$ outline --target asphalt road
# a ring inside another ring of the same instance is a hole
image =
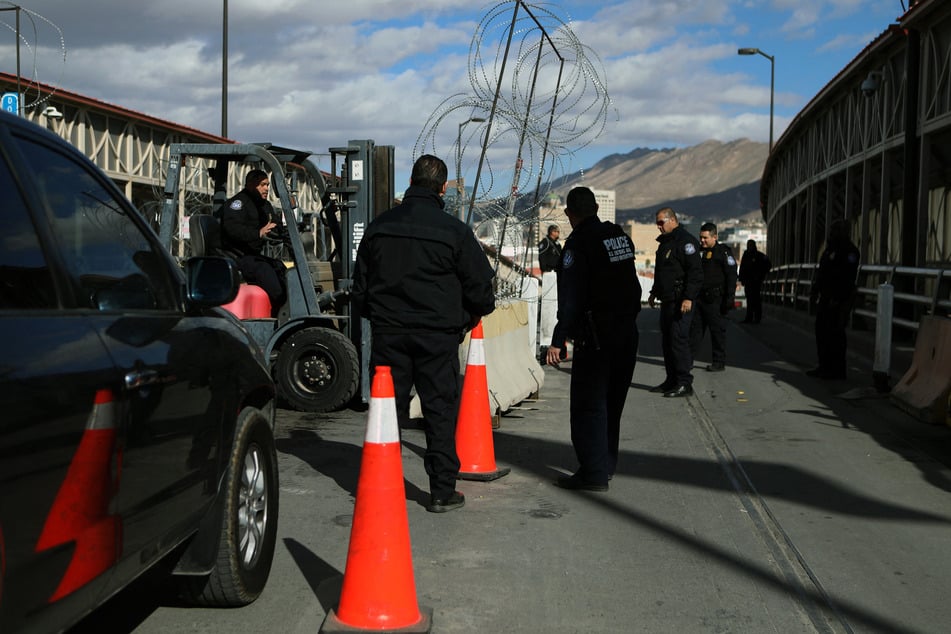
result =
[[[426,513],[427,483],[420,456],[424,442],[421,430],[404,430],[402,457],[418,604],[433,608],[433,632],[945,632],[951,622],[951,604],[946,597],[951,577],[951,429],[914,422],[884,396],[869,394],[868,361],[853,357],[850,382],[820,382],[802,375],[813,359],[811,337],[769,314],[761,326],[730,325],[728,371],[719,374],[696,371],[695,397],[668,400],[645,390],[663,379],[655,310],[641,314],[642,344],[622,427],[621,463],[608,493],[580,493],[558,489],[551,480],[575,467],[566,414],[570,363],[560,369],[548,368],[540,400],[510,411],[494,434],[496,461],[512,473],[495,482],[459,482],[468,502],[463,509],[440,515]],[[315,633],[336,601],[347,555],[366,414],[352,411],[321,415],[281,411],[278,422],[281,500],[278,546],[269,584],[258,601],[242,609],[216,610],[179,606],[163,579],[152,574],[124,592],[74,630],[78,632],[137,632]]]

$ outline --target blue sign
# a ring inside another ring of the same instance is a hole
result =
[[[19,95],[16,93],[7,92],[2,94],[0,98],[0,108],[5,111],[19,115]]]

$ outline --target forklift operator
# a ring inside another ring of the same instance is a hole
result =
[[[281,217],[277,214],[268,200],[270,182],[265,171],[253,168],[246,176],[244,189],[225,202],[222,212],[222,246],[225,251],[233,255],[246,282],[259,286],[266,292],[270,300],[272,316],[276,316],[286,300],[286,270],[282,262],[260,254],[268,234],[281,235],[283,228]]]

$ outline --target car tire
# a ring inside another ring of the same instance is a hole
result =
[[[279,500],[278,466],[272,429],[266,416],[258,409],[247,407],[240,412],[236,425],[235,436],[226,477],[217,559],[213,571],[208,576],[179,578],[182,596],[191,603],[210,606],[231,607],[249,604],[259,596],[267,581],[273,558],[277,533]]]
[[[348,338],[338,331],[323,327],[309,327],[293,333],[280,347],[275,368],[275,378],[282,399],[290,407],[299,411],[314,412],[326,412],[340,409],[352,399],[356,392],[359,379],[359,366],[356,348]]]

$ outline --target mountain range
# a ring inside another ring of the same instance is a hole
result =
[[[686,148],[653,149],[637,148],[625,154],[612,154],[600,160],[590,168],[564,177],[553,185],[553,191],[563,197],[573,186],[584,185],[594,189],[615,190],[617,223],[626,221],[653,222],[656,209],[668,205],[680,213],[702,217],[716,222],[731,218],[760,220],[759,190],[762,172],[768,153],[768,144],[739,139],[731,142],[709,141]]]

